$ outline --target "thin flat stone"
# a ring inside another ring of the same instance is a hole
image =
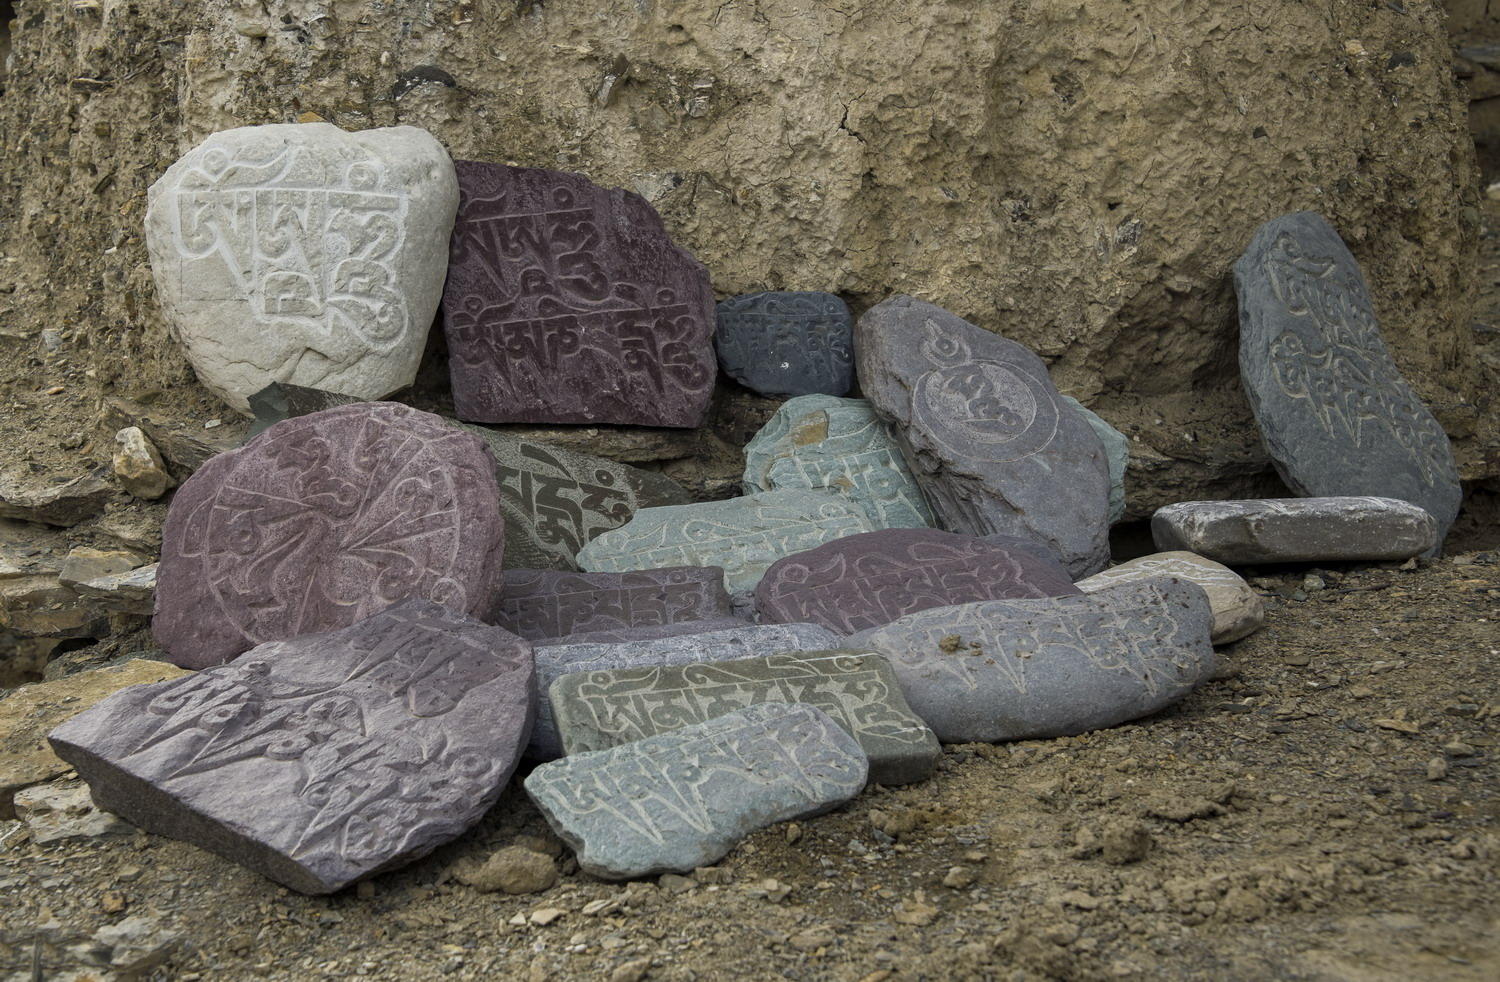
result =
[[[110,612],[149,617],[154,611],[158,564],[153,563],[129,571],[106,575],[73,584],[73,589],[81,596],[96,600],[98,606]]]
[[[909,703],[944,742],[987,742],[1073,735],[1147,716],[1177,701],[1214,673],[1215,657],[1210,641],[1212,614],[1206,595],[1198,585],[1176,577],[1160,577],[1091,594],[1038,600],[989,601],[923,611],[846,639],[846,644],[880,652],[889,658]]]
[[[93,475],[83,475],[57,484],[44,484],[35,476],[23,471],[11,471],[0,475],[0,519],[13,519],[63,527],[70,527],[102,513],[115,490],[106,482]]]
[[[254,418],[246,438],[247,442],[271,426],[286,419],[307,415],[327,409],[362,401],[356,397],[305,386],[301,386],[280,382],[272,382],[248,397],[248,405]]]
[[[1105,450],[1110,482],[1109,505],[1109,520],[1112,526],[1123,518],[1125,510],[1125,477],[1128,466],[1129,452],[1129,439],[1112,425],[1077,400],[1067,395],[1060,395],[1060,400],[1082,415],[1100,439]]]
[[[1075,585],[1084,592],[1089,593],[1165,575],[1175,576],[1195,583],[1203,589],[1208,598],[1213,617],[1212,642],[1215,646],[1224,645],[1243,638],[1265,626],[1266,619],[1263,601],[1243,578],[1224,565],[1187,551],[1173,551],[1157,553],[1131,560],[1080,581]]]
[[[808,394],[788,400],[745,447],[744,489],[747,494],[780,489],[825,490],[842,496],[862,507],[875,528],[930,527],[934,518],[888,424],[879,419],[867,400]]]
[[[643,509],[621,528],[601,534],[578,553],[578,566],[589,571],[626,571],[682,564],[723,566],[726,589],[732,592],[751,591],[767,568],[778,559],[851,534],[872,531],[872,526],[863,509],[833,494],[811,491],[787,490],[766,492],[728,500]]]
[[[731,615],[729,596],[723,586],[723,571],[716,567],[680,566],[618,573],[584,573],[541,570],[507,570],[504,574],[502,594],[495,622],[526,639],[536,641],[564,638],[577,634],[725,618]]]
[[[870,779],[883,784],[903,784],[924,779],[932,772],[941,751],[935,736],[908,705],[885,657],[853,649],[786,652],[769,656],[687,665],[661,665],[574,673],[560,677],[548,689],[557,729],[568,755],[607,748],[709,720],[741,707],[763,703],[804,703],[818,707],[854,736],[869,758]]]
[[[1440,541],[1438,522],[1424,509],[1404,501],[1374,497],[1327,497],[1222,501],[1179,502],[1157,510],[1151,523],[1153,537],[1159,550],[1186,550],[1226,564],[1256,563],[1402,560],[1432,551]]]
[[[752,620],[737,616],[722,616],[667,624],[656,624],[596,631],[575,632],[568,635],[564,641],[554,639],[545,643],[567,643],[624,642],[663,639],[742,627],[753,624]]]
[[[766,704],[741,708],[714,719],[610,749],[573,756],[537,767],[525,780],[525,789],[555,832],[575,850],[580,867],[594,876],[621,880],[665,872],[685,872],[715,863],[749,833],[774,823],[821,814],[858,795],[867,780],[867,762],[859,745],[827,715],[809,705]]]
[[[437,604],[411,599],[343,629],[261,645],[231,663],[170,681],[125,689],[51,731],[52,749],[83,775],[99,805],[152,832],[188,841],[304,893],[330,893],[366,876],[408,863],[461,834],[490,808],[509,779],[529,736],[537,700],[531,646],[500,628],[485,626]]]
[[[1030,552],[934,529],[889,529],[846,537],[775,562],[755,589],[755,608],[761,620],[771,622],[813,622],[845,635],[876,627],[921,610],[983,600],[1033,598],[1072,595],[1080,592],[1060,564]]]
[[[837,296],[823,292],[776,291],[736,296],[720,302],[716,310],[715,349],[724,372],[746,387],[765,396],[786,398],[811,394],[843,396],[853,383],[852,322],[849,307]]]
[[[895,296],[868,310],[856,324],[856,352],[862,389],[880,417],[893,422],[903,453],[943,529],[979,536],[1004,533],[1036,538],[1057,552],[1073,577],[1087,576],[1107,566],[1109,555],[1109,475],[1105,449],[1086,420],[1063,403],[1041,360],[1022,346],[974,325],[934,305],[906,296]]]
[[[1371,496],[1400,499],[1425,508],[1437,521],[1440,542],[1458,513],[1462,492],[1449,440],[1441,426],[1404,379],[1384,345],[1363,272],[1335,230],[1318,214],[1300,211],[1263,224],[1233,269],[1240,313],[1240,374],[1269,455],[1289,488],[1304,497]]]
[[[600,187],[578,174],[461,160],[456,164],[461,198],[453,231],[443,310],[456,415],[472,422],[615,423],[696,428],[706,419],[716,368],[712,344],[714,301],[707,271],[690,253],[673,243],[655,210],[638,194]]]

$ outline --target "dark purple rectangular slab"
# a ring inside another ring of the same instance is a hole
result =
[[[721,567],[681,566],[619,573],[579,573],[545,570],[506,570],[497,623],[528,640],[540,641],[589,632],[617,631],[630,628],[731,617],[731,601],[723,585]]]

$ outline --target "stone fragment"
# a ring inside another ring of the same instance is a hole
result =
[[[82,603],[76,590],[62,584],[55,572],[0,579],[0,628],[21,637],[78,639],[108,635],[107,612],[92,603]]]
[[[989,601],[923,611],[846,639],[846,645],[880,652],[889,657],[910,705],[944,742],[998,741],[1072,735],[1129,721],[1155,712],[1178,700],[1213,673],[1215,662],[1210,636],[1212,617],[1207,597],[1199,586],[1176,577],[1160,577],[1091,594],[1036,600]]]
[[[730,615],[729,597],[722,585],[722,571],[715,567],[683,566],[618,573],[579,573],[544,570],[505,570],[502,592],[494,622],[526,639],[536,641],[565,638],[574,634],[693,622]]]
[[[1082,591],[1092,593],[1120,585],[1166,575],[1175,576],[1197,584],[1207,595],[1213,616],[1212,641],[1214,645],[1227,644],[1247,636],[1265,626],[1265,610],[1261,598],[1240,576],[1221,564],[1187,551],[1160,552],[1132,560],[1080,581],[1075,585]]]
[[[99,608],[111,613],[150,616],[154,610],[158,564],[154,563],[128,571],[107,575],[76,583],[72,586],[79,595],[94,600]]]
[[[142,557],[136,553],[124,550],[104,550],[80,545],[70,550],[59,571],[59,579],[62,584],[75,589],[83,582],[130,571],[142,564]]]
[[[132,427],[138,427],[164,458],[169,474],[175,479],[184,480],[215,455],[235,448],[240,443],[238,428],[234,423],[205,429],[202,422],[186,425],[174,417],[117,396],[104,398],[101,408],[100,424],[107,432]]]
[[[92,937],[92,941],[103,949],[103,959],[119,979],[135,979],[148,977],[151,970],[162,965],[181,945],[181,937],[177,932],[155,919],[137,914],[101,927]]]
[[[717,304],[715,345],[720,365],[726,374],[748,388],[763,395],[782,398],[816,394],[838,397],[847,393],[853,382],[852,325],[849,309],[840,298],[830,293],[778,291],[736,296]]]
[[[808,394],[786,401],[746,446],[743,484],[746,494],[785,489],[826,490],[842,496],[862,507],[875,528],[929,527],[935,520],[888,424],[878,419],[867,400]]]
[[[575,850],[581,868],[596,876],[620,880],[666,872],[685,872],[717,862],[745,836],[770,824],[820,814],[856,796],[865,785],[868,765],[859,744],[822,711],[807,705],[763,704],[736,709],[718,717],[607,750],[581,754],[538,766],[526,779],[525,788],[555,832]]]
[[[761,620],[771,622],[812,622],[846,635],[885,624],[919,610],[985,600],[1033,598],[1073,595],[1080,592],[1060,563],[1021,549],[1008,548],[973,537],[931,529],[889,529],[844,537],[775,562],[755,589],[755,608]]]
[[[856,351],[862,388],[878,415],[894,423],[905,457],[943,529],[979,536],[1000,532],[1036,538],[1056,551],[1073,577],[1085,576],[1104,568],[1109,559],[1108,504],[1110,481],[1104,447],[1086,420],[1063,403],[1041,360],[1022,346],[969,323],[943,309],[908,296],[896,296],[865,312],[856,325]]]
[[[350,134],[326,123],[247,126],[214,133],[175,163],[149,190],[146,237],[160,304],[203,384],[239,412],[249,414],[247,397],[275,379],[368,399],[378,399],[413,382],[442,290],[458,192],[452,161],[429,133],[413,127],[378,128]]]
[[[55,484],[45,484],[35,475],[7,472],[0,475],[0,519],[13,519],[63,527],[70,527],[101,513],[114,492],[108,483],[93,475],[85,475]]]
[[[1440,541],[1438,524],[1426,510],[1404,501],[1374,497],[1327,497],[1311,498],[1181,502],[1158,509],[1151,521],[1153,539],[1160,550],[1185,550],[1226,564],[1255,563],[1401,560],[1432,551]]]
[[[498,599],[504,538],[493,460],[482,441],[429,414],[392,403],[359,403],[279,423],[242,448],[216,457],[191,477],[175,495],[166,518],[153,630],[172,662],[194,669],[219,664],[260,643],[345,626],[404,598],[422,597],[487,620]]]
[[[833,632],[813,624],[737,624],[729,628],[651,639],[618,642],[577,640],[576,636],[561,643],[537,645],[535,651],[540,698],[538,716],[528,755],[544,760],[554,759],[564,753],[557,731],[548,694],[551,683],[566,674],[661,665],[686,665],[772,655],[784,652],[825,650],[836,647],[840,640]]]
[[[51,731],[53,750],[80,772],[101,805],[153,832],[189,841],[305,893],[331,893],[366,875],[403,865],[462,833],[492,805],[509,778],[530,733],[537,698],[531,647],[511,634],[425,600],[407,600],[343,629],[260,645],[232,662],[175,680],[123,690]]]
[[[160,497],[175,483],[167,472],[161,454],[139,427],[131,426],[119,430],[115,437],[116,447],[112,461],[114,474],[126,491],[138,498],[153,500]]]
[[[1287,486],[1305,497],[1374,496],[1399,499],[1425,508],[1437,521],[1439,543],[1456,516],[1462,495],[1452,450],[1442,427],[1405,381],[1383,343],[1364,274],[1336,231],[1319,214],[1299,211],[1263,224],[1233,268],[1240,313],[1240,374],[1268,452]]]
[[[461,199],[453,233],[443,308],[455,409],[460,418],[474,422],[617,423],[695,428],[705,420],[714,381],[713,297],[706,268],[671,240],[655,210],[640,196],[618,189],[605,189],[576,174],[461,160],[457,165]]]
[[[276,423],[292,418],[309,415],[327,409],[362,401],[357,397],[306,386],[278,382],[272,382],[249,396],[246,402],[254,418],[245,440],[252,439]]]
[[[932,772],[941,750],[931,730],[912,712],[886,659],[867,650],[789,651],[769,656],[683,665],[660,665],[579,672],[561,676],[547,690],[565,753],[571,754],[603,749],[709,720],[739,708],[762,703],[804,703],[819,708],[855,738],[869,759],[869,779],[884,784],[903,784],[924,779]]]
[[[130,834],[136,831],[133,826],[96,805],[90,795],[90,789],[82,783],[66,782],[29,787],[16,793],[13,798],[15,813],[29,828],[32,841],[39,844],[70,838],[91,838],[100,836]]]
[[[764,572],[776,560],[852,533],[869,532],[873,528],[863,509],[844,499],[822,491],[780,490],[720,501],[643,509],[622,527],[599,535],[578,553],[578,566],[591,571],[624,571],[682,564],[723,566],[725,586],[734,593],[752,590]]]
[[[476,868],[457,872],[457,879],[481,892],[501,892],[512,895],[521,895],[545,891],[555,885],[559,875],[556,865],[551,857],[521,846],[508,846],[497,851]]]
[[[1125,510],[1125,491],[1124,484],[1129,458],[1129,440],[1124,434],[1077,400],[1067,395],[1060,395],[1060,400],[1077,411],[1089,424],[1099,438],[1105,450],[1106,460],[1110,481],[1109,504],[1109,520],[1112,526],[1123,518]]]

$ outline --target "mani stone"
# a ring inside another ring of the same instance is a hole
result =
[[[1109,504],[1109,520],[1112,526],[1123,518],[1125,510],[1125,498],[1124,481],[1128,465],[1129,449],[1129,439],[1116,428],[1072,397],[1060,394],[1060,400],[1075,409],[1089,424],[1099,438],[1105,450],[1110,481]]]
[[[1270,458],[1289,488],[1304,497],[1371,496],[1400,499],[1425,508],[1437,521],[1439,543],[1457,514],[1463,494],[1447,434],[1404,379],[1384,345],[1363,273],[1337,232],[1318,214],[1300,211],[1263,224],[1233,269],[1240,314],[1240,373]]]
[[[858,795],[865,785],[868,765],[860,746],[824,712],[807,705],[768,704],[745,707],[710,720],[606,750],[576,755],[537,767],[525,780],[525,789],[557,835],[575,850],[580,867],[595,877],[624,879],[671,871],[684,872],[715,863],[751,832],[778,822],[821,814]]]
[[[164,524],[153,631],[171,662],[191,669],[220,664],[261,643],[345,626],[408,597],[426,598],[487,621],[498,599],[504,537],[493,459],[482,441],[430,414],[392,403],[357,403],[278,423],[243,447],[214,457],[175,493]]]
[[[249,415],[247,397],[275,379],[368,399],[379,399],[413,382],[442,291],[458,190],[453,164],[444,148],[425,130],[405,126],[350,133],[325,123],[248,126],[215,133],[180,159],[149,190],[145,237],[161,306],[203,384],[235,409]]]
[[[565,640],[553,639],[546,644],[565,643],[622,642],[664,639],[742,627],[752,624],[750,620],[736,616],[716,616],[699,620],[571,633]]]
[[[726,589],[738,593],[752,590],[766,569],[778,559],[851,534],[874,530],[863,509],[847,500],[821,491],[782,490],[719,501],[643,509],[621,528],[601,534],[578,553],[578,566],[590,571],[622,571],[685,564],[723,567]]]
[[[722,570],[716,567],[681,566],[619,573],[583,573],[546,570],[505,570],[495,622],[529,641],[540,641],[564,638],[578,634],[730,617],[730,600],[724,588]]]
[[[562,676],[550,685],[548,692],[557,729],[567,755],[599,750],[700,723],[743,707],[764,703],[804,703],[818,707],[854,737],[868,757],[871,781],[891,785],[915,782],[930,775],[941,752],[936,738],[908,704],[886,658],[853,648],[846,650],[790,651],[767,656],[685,665],[660,665],[578,672]]]
[[[1159,577],[1092,594],[1037,600],[989,601],[923,611],[846,639],[846,645],[884,653],[890,660],[909,703],[944,742],[987,742],[1072,735],[1118,724],[1156,712],[1179,699],[1212,674],[1216,662],[1210,642],[1211,610],[1202,588],[1176,577]]]
[[[1402,560],[1432,551],[1440,541],[1438,523],[1424,509],[1404,501],[1375,497],[1327,497],[1309,498],[1182,502],[1160,508],[1151,519],[1152,535],[1159,550],[1185,550],[1224,563],[1257,563]]]
[[[852,326],[850,310],[838,296],[823,292],[764,292],[730,298],[717,304],[715,342],[719,363],[725,373],[744,386],[764,396],[785,398],[813,394],[843,396],[853,383]]]
[[[1264,603],[1246,581],[1227,567],[1188,551],[1171,551],[1144,556],[1111,568],[1080,581],[1075,585],[1084,592],[1091,593],[1164,575],[1174,576],[1198,584],[1207,595],[1213,618],[1211,641],[1215,646],[1227,644],[1248,636],[1266,625]]]
[[[574,637],[562,643],[536,646],[535,651],[539,692],[547,693],[551,684],[566,674],[658,665],[684,665],[765,656],[784,652],[824,650],[836,647],[840,639],[833,632],[813,624],[737,624],[732,627],[670,637],[620,642],[580,641]],[[529,755],[547,761],[564,754],[554,720],[549,697],[540,698],[538,717],[529,750]]]
[[[581,175],[460,160],[456,165],[460,192],[443,305],[455,410],[460,418],[474,422],[607,423],[696,428],[706,419],[716,371],[712,342],[714,305],[707,269],[670,239],[657,212],[639,195],[593,184]]]
[[[968,536],[931,529],[892,529],[848,536],[775,562],[755,590],[755,607],[760,619],[769,622],[812,622],[846,635],[882,625],[916,611],[982,600],[1036,598],[1079,594],[1067,572],[1056,561]]]
[[[808,394],[785,402],[745,448],[744,490],[747,494],[788,488],[833,492],[859,505],[876,528],[930,527],[935,520],[888,424],[878,419],[867,400]]]
[[[1072,576],[1086,576],[1106,567],[1109,557],[1109,474],[1104,447],[1086,419],[1063,403],[1040,358],[1020,345],[978,327],[934,305],[906,296],[895,296],[866,311],[856,325],[856,349],[861,385],[877,413],[894,424],[903,452],[943,529],[979,536],[1000,532],[1038,539],[1058,553]]]
[[[331,893],[365,876],[404,865],[461,834],[489,809],[510,777],[528,738],[537,700],[531,647],[502,628],[490,627],[429,601],[409,600],[340,630],[261,645],[232,662],[167,682],[125,689],[51,731],[51,745],[88,783],[99,805],[152,832],[191,842],[303,893]]]

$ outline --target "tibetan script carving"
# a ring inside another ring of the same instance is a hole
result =
[[[1260,598],[1244,579],[1227,567],[1191,552],[1175,551],[1158,553],[1138,558],[1111,568],[1077,583],[1077,587],[1084,592],[1092,593],[1124,584],[1165,575],[1176,576],[1197,584],[1206,592],[1213,614],[1212,644],[1223,645],[1242,638],[1265,626],[1264,606]]]
[[[852,330],[851,315],[844,301],[831,294],[818,292],[768,292],[733,297],[718,304],[715,345],[723,370],[741,384],[765,396],[786,397],[818,393],[842,397],[853,382]]]
[[[528,640],[562,639],[574,634],[730,617],[730,599],[722,584],[723,571],[716,567],[681,566],[620,573],[580,573],[539,570],[506,570],[496,622]]]

